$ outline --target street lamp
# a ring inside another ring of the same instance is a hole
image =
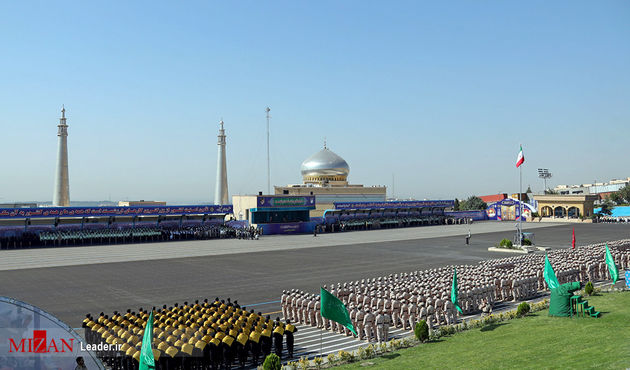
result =
[[[547,187],[546,183],[547,179],[551,178],[552,176],[548,169],[544,169],[540,168],[538,170],[538,177],[543,179],[544,181],[544,188],[545,192],[547,191]]]

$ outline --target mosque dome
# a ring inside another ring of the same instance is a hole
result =
[[[305,183],[312,182],[335,181],[347,181],[347,177],[350,169],[348,163],[342,158],[327,148],[326,147],[311,156],[304,161],[301,166],[301,174]]]

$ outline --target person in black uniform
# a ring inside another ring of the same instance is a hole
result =
[[[222,350],[224,363],[226,368],[230,369],[234,360],[234,338],[228,335],[226,335],[223,339],[221,343]]]
[[[252,361],[254,366],[258,368],[258,363],[261,350],[260,340],[262,335],[258,332],[254,330],[250,333],[248,344],[250,352],[251,350],[252,356]]]
[[[279,317],[277,317],[275,323],[274,321],[273,339],[275,354],[280,358],[282,358],[283,343],[283,339],[284,329],[282,324],[279,320]]]
[[[271,329],[267,328],[265,328],[262,333],[260,341],[261,345],[261,349],[263,354],[263,358],[265,358],[271,353],[272,347]],[[271,320],[267,319],[267,324],[262,324],[265,325],[270,325],[270,321]]]
[[[247,347],[248,349],[248,341],[249,337],[244,333],[242,329],[240,329],[237,338],[235,342],[236,347],[236,351],[240,368],[243,369],[245,368],[245,364],[247,360],[248,354]]]
[[[286,342],[288,354],[289,358],[293,358],[294,348],[294,333],[297,332],[297,328],[293,325],[291,324],[290,320],[286,320],[287,324],[285,327]]]
[[[209,334],[213,337],[208,344],[210,353],[210,359],[212,366],[212,370],[217,370],[222,362],[223,358],[222,353],[221,343],[218,339],[214,338],[214,334]]]

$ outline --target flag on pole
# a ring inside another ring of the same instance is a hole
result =
[[[606,248],[605,261],[608,267],[609,272],[613,281],[614,285],[618,279],[618,274],[619,276],[618,270],[607,244],[606,243]]]
[[[320,307],[321,316],[330,320],[337,322],[348,329],[356,335],[358,335],[349,316],[349,313],[343,302],[323,288],[320,287],[321,306]]]
[[[545,261],[545,265],[543,273],[543,276],[545,281],[549,287],[550,290],[556,288],[560,285],[558,281],[555,273],[551,265],[547,255],[546,254]]]
[[[457,276],[456,269],[454,269],[453,279],[451,295],[451,300],[453,304],[458,311],[463,314],[463,312],[460,306],[459,307],[458,296],[458,289]]]
[[[520,165],[522,165],[524,161],[524,157],[522,148],[522,144],[520,147],[520,150],[517,159],[516,165],[517,169]]]
[[[153,352],[152,348],[153,332],[153,312],[151,312],[149,318],[145,327],[142,342],[139,365],[139,370],[155,370],[155,361]]]
[[[575,233],[574,229],[573,227],[572,236],[572,249],[575,249],[576,244]]]

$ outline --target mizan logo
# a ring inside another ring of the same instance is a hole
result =
[[[61,338],[56,340],[52,338],[47,340],[47,330],[33,330],[33,338],[23,338],[17,342],[13,338],[9,338],[9,353],[58,353],[73,352],[74,338],[69,338],[68,340]]]

